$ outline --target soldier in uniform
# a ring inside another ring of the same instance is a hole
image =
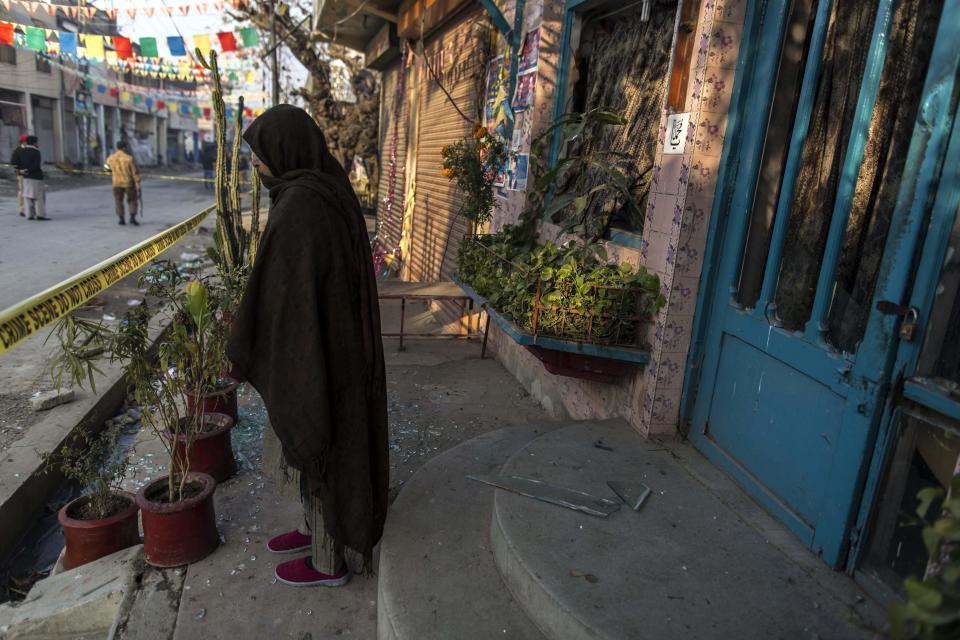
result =
[[[136,227],[140,224],[136,221],[138,197],[140,189],[140,176],[134,158],[129,152],[129,147],[127,141],[119,141],[116,152],[109,156],[106,161],[107,166],[112,175],[112,181],[116,210],[120,225],[125,225],[124,196],[126,197],[130,215],[130,223]]]

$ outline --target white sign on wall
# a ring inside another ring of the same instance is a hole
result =
[[[688,129],[690,113],[677,113],[668,116],[666,126],[666,133],[663,154],[679,155],[684,153]]]

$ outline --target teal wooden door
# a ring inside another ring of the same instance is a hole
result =
[[[872,0],[868,3],[842,3],[837,0],[760,0],[750,4],[715,208],[684,401],[692,440],[834,567],[844,562],[890,383],[896,346],[924,321],[907,304],[915,276],[914,259],[920,239],[917,231],[937,186],[956,105],[953,91],[960,52],[960,0]]]

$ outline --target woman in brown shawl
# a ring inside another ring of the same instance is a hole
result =
[[[292,531],[272,539],[267,547],[278,554],[313,548],[310,556],[277,565],[276,577],[287,584],[339,586],[348,582],[351,573],[344,560],[344,547],[363,556],[366,571],[371,567],[372,551],[381,536],[387,508],[388,462],[385,376],[376,287],[365,224],[345,171],[329,152],[322,131],[304,110],[283,104],[267,110],[252,123],[243,136],[253,152],[253,162],[271,196],[269,219],[230,338],[228,353],[238,378],[249,381],[264,399],[273,433],[264,438],[279,441],[284,475],[277,481],[299,483],[308,531]]]

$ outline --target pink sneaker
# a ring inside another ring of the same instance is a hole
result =
[[[270,552],[279,554],[296,552],[309,549],[311,548],[312,540],[311,536],[301,533],[297,530],[294,530],[275,537],[268,541],[267,548]]]
[[[275,570],[276,579],[285,584],[298,587],[313,586],[339,587],[348,583],[351,577],[349,569],[345,567],[335,574],[331,575],[322,573],[314,569],[308,556],[279,564]]]

